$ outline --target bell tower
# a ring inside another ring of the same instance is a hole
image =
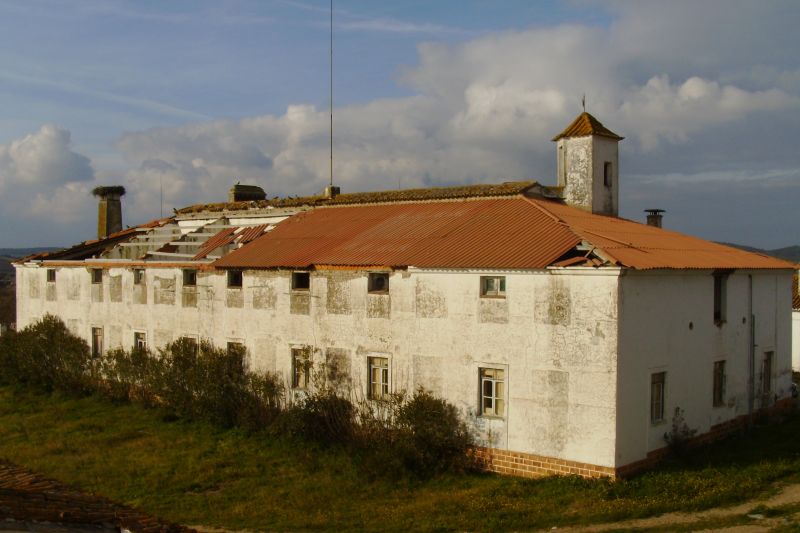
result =
[[[557,145],[557,168],[558,186],[562,188],[562,197],[567,204],[593,213],[614,216],[618,216],[619,180],[618,142],[624,139],[603,126],[596,118],[584,111],[562,132],[552,139]]]

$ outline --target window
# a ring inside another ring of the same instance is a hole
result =
[[[369,273],[368,278],[368,293],[388,293],[389,289],[389,273]]]
[[[133,272],[133,281],[134,285],[139,285],[143,283],[144,279],[144,270],[142,269],[134,269]]]
[[[714,363],[713,372],[713,406],[716,407],[723,406],[725,402],[725,384],[726,379],[725,370],[725,361],[718,361]]]
[[[243,343],[234,341],[228,341],[226,347],[227,355],[231,357],[235,357],[240,358],[238,362],[241,370],[245,370],[246,366],[246,349]]]
[[[134,348],[138,349],[147,350],[147,340],[145,332],[134,332]]]
[[[726,306],[726,293],[727,277],[729,275],[725,272],[716,272],[713,274],[714,284],[714,312],[713,317],[714,321],[718,326],[725,322],[726,316],[725,310]]]
[[[183,286],[185,287],[196,286],[197,280],[197,271],[193,269],[186,269],[182,271],[183,273]],[[238,286],[241,286],[241,280],[240,282]]]
[[[504,276],[480,276],[480,293],[481,297],[486,297],[505,298],[505,291],[506,289]]]
[[[661,423],[664,419],[665,385],[666,372],[659,372],[651,375],[651,391],[650,414],[651,424]]]
[[[241,288],[243,283],[243,275],[241,270],[227,270],[227,286],[231,288]]]
[[[93,358],[100,357],[103,353],[103,327],[92,327],[91,344],[91,354]]]
[[[773,366],[774,352],[770,351],[764,353],[764,357],[762,367],[762,393],[766,395],[772,392],[772,374]]]
[[[292,290],[309,290],[310,286],[310,276],[309,272],[292,272]]]
[[[389,395],[389,362],[388,358],[382,357],[368,357],[369,383],[368,398],[374,400],[378,400],[387,399]]]
[[[92,283],[94,284],[98,284],[102,283],[103,279],[103,270],[101,269],[91,269]]]
[[[292,348],[291,352],[292,360],[292,388],[296,388],[303,389],[307,388],[310,381],[311,365],[310,350],[307,348]]]
[[[47,272],[47,282],[51,283],[55,283],[56,279],[56,270],[54,269],[48,269]]]
[[[183,344],[192,350],[196,355],[199,351],[199,347],[198,343],[197,338],[189,336],[184,336],[179,339],[181,342]]]
[[[505,416],[505,370],[496,368],[480,368],[479,372],[480,378],[480,413],[484,416],[488,416],[501,417]]]
[[[611,162],[604,162],[604,186],[611,187],[613,182],[613,168]]]

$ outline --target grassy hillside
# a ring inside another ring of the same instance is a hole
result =
[[[257,530],[414,531],[486,531],[549,529],[555,526],[646,516],[673,510],[694,510],[742,500],[772,491],[776,480],[795,480],[800,472],[800,459],[796,444],[800,439],[800,417],[703,450],[636,479],[615,483],[569,477],[527,480],[481,474],[437,478],[428,482],[382,479],[378,472],[363,470],[341,451],[316,449],[305,445],[165,418],[161,412],[128,405],[116,405],[94,397],[73,398],[14,391],[0,386],[0,456],[66,482],[181,523]]]

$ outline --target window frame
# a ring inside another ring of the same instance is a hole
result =
[[[178,338],[188,344],[194,345],[195,356],[199,354],[200,344],[198,336],[194,335],[184,335]]]
[[[197,269],[182,269],[182,281],[183,287],[197,287]]]
[[[98,358],[102,356],[104,352],[104,332],[102,326],[92,326],[91,329],[91,347],[90,345],[92,359]],[[99,337],[97,334],[99,331]]]
[[[713,368],[712,403],[713,407],[721,407],[725,406],[726,384],[727,379],[726,368],[726,361],[724,360],[714,361]]]
[[[486,298],[505,299],[507,294],[506,289],[506,276],[492,275],[487,275],[485,276],[480,276],[480,298]],[[496,282],[496,286],[490,289],[489,286],[491,282]]]
[[[730,272],[717,270],[713,272],[713,317],[715,325],[720,326],[726,322],[727,310],[727,283]]]
[[[368,286],[367,290],[369,294],[388,294],[390,285],[390,277],[388,272],[369,272],[368,275]],[[385,285],[381,289],[376,288],[376,284],[377,280],[385,280]]]
[[[226,277],[227,279],[227,288],[236,289],[241,289],[243,286],[243,271],[239,269],[232,269],[227,271]]]
[[[367,396],[369,400],[380,401],[385,401],[389,399],[391,394],[391,385],[390,358],[385,355],[375,355],[367,357],[367,367],[368,371],[367,382]],[[374,379],[374,371],[377,371],[378,379]]]
[[[480,417],[489,418],[506,419],[508,381],[507,368],[499,366],[482,366],[478,368],[478,412]],[[487,399],[490,401],[491,405],[487,413]],[[490,390],[487,395],[487,384]]]
[[[147,331],[134,331],[134,340],[133,345],[135,349],[148,350],[148,346]]]
[[[105,269],[99,268],[91,268],[91,282],[93,285],[98,284],[102,284],[104,276],[102,271]]]
[[[139,268],[133,268],[133,285],[142,285],[145,279],[145,269]]]
[[[303,292],[310,291],[310,271],[292,271],[291,280],[291,291],[299,291]],[[297,282],[302,279],[306,279],[306,283],[300,284]]]
[[[46,277],[46,281],[49,283],[56,283],[56,269],[52,268],[48,268],[50,269],[47,269]]]
[[[658,372],[652,372],[650,376],[650,424],[655,426],[664,423],[666,420],[665,414],[666,410],[665,406],[666,398],[666,383],[667,371],[660,371]]]
[[[312,363],[310,346],[295,346],[290,349],[291,357],[291,388],[295,390],[307,390],[311,381],[311,369]]]

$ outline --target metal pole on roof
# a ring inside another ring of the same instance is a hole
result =
[[[330,88],[329,101],[330,123],[330,186],[333,187],[333,0],[330,0]]]

